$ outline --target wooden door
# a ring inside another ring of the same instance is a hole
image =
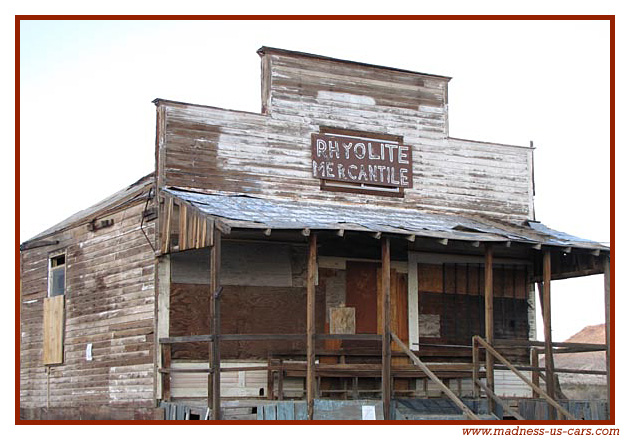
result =
[[[405,344],[409,345],[408,319],[407,274],[402,273],[398,273],[395,269],[391,269],[390,276],[390,331],[398,336]],[[383,296],[381,286],[381,270],[379,269],[377,274],[378,290],[378,305],[378,333],[382,335],[382,304]],[[392,343],[392,349],[400,350],[396,344]]]
[[[380,266],[378,263],[372,263],[348,261],[346,265],[346,306],[355,308],[356,334],[376,334],[380,333],[378,326],[378,311],[377,296],[380,289],[378,286],[377,271]]]
[[[355,308],[356,328],[356,334],[382,334],[382,294],[380,273],[381,269],[380,263],[372,263],[348,261],[346,267],[346,306]],[[392,269],[391,274],[390,299],[391,331],[407,344],[409,339],[408,328],[407,279],[407,275]]]

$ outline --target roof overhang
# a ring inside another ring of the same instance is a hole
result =
[[[609,252],[609,247],[597,242],[583,239],[551,229],[538,222],[526,222],[522,224],[508,223],[493,219],[452,214],[431,213],[416,209],[393,208],[296,200],[259,198],[245,195],[200,193],[176,188],[164,188],[161,194],[194,212],[199,216],[213,219],[214,224],[226,233],[233,229],[248,229],[265,231],[269,234],[272,230],[300,230],[305,236],[312,231],[333,231],[340,235],[347,231],[370,233],[378,236],[385,234],[415,241],[416,237],[431,238],[444,241],[460,241],[478,243],[502,243],[509,247],[511,243],[520,243],[534,248],[553,247],[568,254],[573,249],[586,250],[597,256],[601,252]]]

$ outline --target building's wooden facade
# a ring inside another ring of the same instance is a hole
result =
[[[159,402],[202,400],[215,410],[226,399],[306,399],[308,418],[313,416],[314,398],[377,398],[388,404],[393,397],[429,397],[452,393],[478,399],[476,376],[503,398],[532,397],[532,392],[513,372],[480,367],[475,334],[499,348],[503,339],[513,343],[499,350],[513,363],[530,365],[530,341],[535,339],[535,282],[544,285],[545,329],[550,328],[548,297],[550,280],[606,272],[609,250],[605,246],[547,229],[533,218],[533,148],[449,138],[448,131],[448,77],[405,71],[262,47],[262,113],[256,114],[157,99],[156,173],[21,245],[21,409],[23,417],[112,418],[160,417]],[[352,140],[356,162],[332,163],[353,148],[343,143],[316,144],[316,138]],[[65,290],[57,295],[54,284],[63,265]],[[442,382],[433,382],[422,361],[430,363]],[[219,410],[207,412],[212,418],[222,417]],[[544,348],[551,352],[550,334]],[[528,377],[538,382],[538,371]]]

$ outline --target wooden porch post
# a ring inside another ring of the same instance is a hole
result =
[[[545,250],[543,256],[543,297],[542,306],[545,343],[545,374],[546,392],[552,399],[556,399],[555,391],[554,366],[552,341],[551,318],[550,293],[551,271],[551,254],[550,250]],[[550,407],[550,417],[555,420],[555,410]]]
[[[210,344],[210,366],[211,374],[208,398],[212,400],[212,409],[211,416],[213,420],[221,420],[220,371],[220,301],[219,293],[220,283],[221,247],[221,233],[215,226],[214,231],[213,246],[211,247],[210,296],[210,306],[211,332],[214,336]]]
[[[611,390],[610,381],[610,256],[604,256],[604,283],[605,305],[605,320],[606,342],[606,367],[607,389],[607,400],[610,412],[610,394]]]
[[[531,367],[535,368],[532,372],[532,381],[538,388],[540,385],[540,373],[537,369],[539,368],[539,350],[535,347],[531,347]],[[540,398],[539,394],[532,388],[532,398]]]
[[[488,344],[493,345],[494,341],[493,302],[493,250],[491,244],[486,244],[485,249],[485,283],[484,287],[485,299],[485,338]],[[494,359],[491,353],[486,350],[486,383],[489,389],[494,392]],[[494,410],[494,401],[488,396],[488,404],[490,412]]]
[[[390,308],[391,284],[390,239],[384,236],[381,240],[381,258],[382,262],[381,287],[383,295],[382,308],[381,312],[383,325],[382,332],[382,389],[383,409],[384,419],[389,421],[390,417],[391,387],[391,324]]]
[[[308,418],[309,420],[313,420],[315,388],[315,349],[314,345],[315,325],[315,282],[317,267],[316,258],[317,260],[317,237],[315,233],[312,233],[309,237],[307,276],[307,368],[306,387]]]

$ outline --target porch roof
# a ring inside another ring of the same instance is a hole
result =
[[[336,230],[370,232],[454,240],[489,242],[518,242],[543,245],[609,251],[609,247],[604,244],[584,239],[554,230],[538,222],[527,221],[522,224],[505,222],[498,219],[457,214],[432,213],[417,209],[378,207],[369,204],[357,205],[318,202],[310,200],[285,200],[262,198],[239,194],[210,194],[194,192],[173,188],[164,188],[164,192],[192,205],[204,214],[219,218],[231,228],[256,229],[286,229]]]

